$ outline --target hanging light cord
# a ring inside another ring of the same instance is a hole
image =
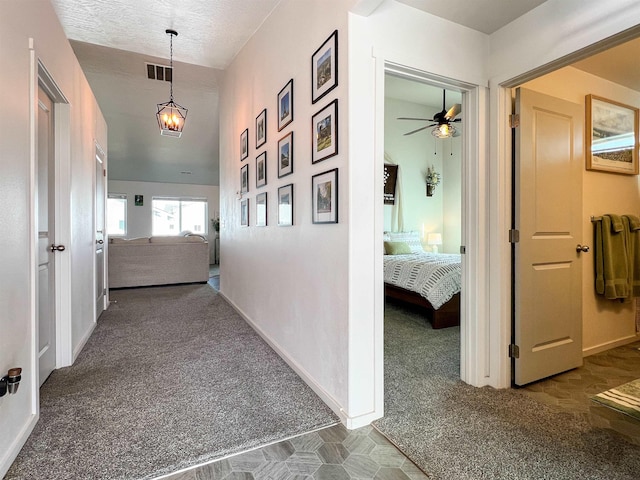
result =
[[[173,38],[174,34],[170,32],[170,64],[171,72],[170,93],[170,101],[173,102],[173,59],[172,61],[173,53]]]

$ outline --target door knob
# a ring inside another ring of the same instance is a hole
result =
[[[585,252],[585,253],[589,252],[589,246],[585,245],[581,245],[579,243],[576,247],[576,251],[579,253],[581,252]]]
[[[59,251],[60,252],[64,251],[66,247],[63,245],[58,245],[52,244],[50,247],[51,252]]]
[[[96,243],[101,245],[105,242],[101,239],[100,240],[96,240]]]

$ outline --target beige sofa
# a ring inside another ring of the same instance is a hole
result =
[[[209,277],[209,249],[208,242],[202,237],[195,235],[187,236],[157,236],[132,239],[110,238],[108,248],[108,276],[110,288],[147,286],[199,282],[207,282]]]

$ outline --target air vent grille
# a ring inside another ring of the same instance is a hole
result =
[[[160,65],[149,63],[145,63],[147,71],[147,77],[152,80],[156,80],[165,81],[171,82],[172,78],[172,68],[168,66]]]

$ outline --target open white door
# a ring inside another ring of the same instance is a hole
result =
[[[582,261],[591,260],[590,253],[584,253],[576,247],[582,244],[582,188],[584,111],[583,106],[520,88],[516,90],[516,113],[519,117],[519,126],[516,130],[514,177],[515,183],[515,228],[520,235],[515,244],[515,265],[514,288],[515,301],[514,336],[515,346],[513,354],[515,358],[514,381],[516,385],[523,385],[580,366],[582,362]]]
[[[96,180],[95,191],[95,276],[96,320],[98,319],[105,309],[105,251],[104,247],[105,215],[105,190],[106,172],[104,166],[104,155],[100,148],[96,147],[96,165],[95,176]]]

